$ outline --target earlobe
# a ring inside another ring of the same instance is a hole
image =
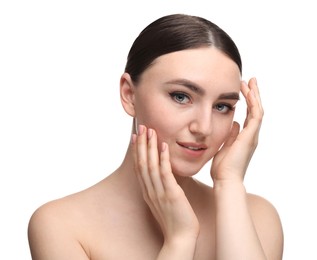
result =
[[[135,108],[134,104],[135,96],[134,89],[135,87],[129,74],[127,73],[125,73],[121,76],[120,81],[120,97],[122,105],[124,109],[130,116],[135,117]]]

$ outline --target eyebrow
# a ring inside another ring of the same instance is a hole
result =
[[[205,94],[205,90],[200,87],[196,84],[186,79],[174,79],[176,80],[172,80],[165,83],[170,84],[172,84],[181,85],[200,95],[201,95]]]
[[[218,99],[229,99],[236,100],[240,100],[240,98],[239,93],[235,92],[229,92],[231,93],[226,93],[219,95]]]
[[[204,95],[205,94],[205,90],[203,89],[198,85],[186,79],[175,79],[177,80],[172,80],[165,83],[170,84],[172,84],[181,85],[200,95]],[[240,98],[239,93],[235,92],[231,92],[227,93],[219,94],[218,99],[225,99],[240,100]]]

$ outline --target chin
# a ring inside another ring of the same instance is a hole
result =
[[[201,170],[202,166],[200,167],[196,165],[194,166],[189,167],[185,165],[182,166],[172,165],[172,170],[173,174],[182,177],[192,177],[198,173]]]

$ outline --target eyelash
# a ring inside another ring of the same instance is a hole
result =
[[[190,102],[191,100],[190,96],[185,93],[181,92],[171,92],[170,94],[169,92],[170,97],[176,102],[180,104],[184,104]],[[184,98],[188,99],[188,102],[185,102],[185,103],[182,101],[177,100],[176,97],[179,96],[177,97],[182,96]]]
[[[169,93],[170,97],[176,102],[180,104],[186,104],[191,102],[191,97],[187,94],[183,92],[173,92]],[[213,107],[216,109],[221,113],[225,114],[231,111],[234,111],[235,107],[230,104],[226,103],[220,103],[218,104],[217,104]],[[185,102],[183,100],[181,101],[176,98],[181,96],[184,100],[185,99],[189,100]],[[221,109],[227,109],[224,113],[220,108],[219,110],[220,105],[221,107],[225,107]]]
[[[235,107],[230,104],[224,103],[220,104],[222,103],[215,105],[215,107],[220,113],[224,113],[225,114],[231,111],[234,111]],[[222,111],[217,109],[217,107],[218,107],[221,106],[225,106],[227,109],[227,111],[223,112]]]

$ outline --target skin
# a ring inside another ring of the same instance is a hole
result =
[[[252,79],[247,83],[241,80],[237,65],[225,55],[213,47],[208,47],[171,53],[160,57],[144,72],[137,86],[131,81],[129,74],[125,73],[121,76],[120,87],[121,101],[124,109],[131,116],[137,119],[137,131],[133,131],[132,137],[125,157],[119,168],[99,183],[85,190],[48,203],[40,207],[32,216],[29,226],[29,241],[33,259],[175,259],[223,260],[228,259],[282,259],[283,243],[283,231],[278,214],[273,206],[266,200],[258,196],[247,193],[243,184],[243,180],[250,160],[256,148],[263,115],[263,111],[256,80]],[[248,110],[243,128],[233,121],[234,109],[240,95],[246,100]],[[192,177],[212,158],[213,162],[210,172],[210,186],[201,183]]]

